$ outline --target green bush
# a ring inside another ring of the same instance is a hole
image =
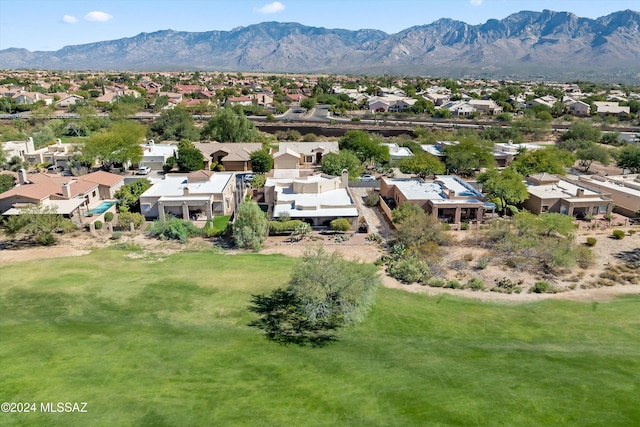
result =
[[[293,220],[281,221],[269,221],[268,224],[269,235],[291,234],[299,227],[306,223],[300,220]]]
[[[444,287],[446,288],[455,289],[461,289],[462,287],[462,285],[457,281],[458,280],[452,279],[448,281]]]
[[[520,283],[516,284],[510,279],[505,277],[495,280],[495,286],[489,290],[495,292],[506,293],[510,294],[515,292],[516,293],[520,293],[522,290]]]
[[[330,229],[334,231],[340,232],[344,232],[350,230],[351,228],[351,224],[348,219],[342,218],[338,218],[333,220],[330,222]]]
[[[378,193],[372,193],[367,196],[365,200],[365,205],[368,207],[375,207],[379,205],[380,201],[380,197]]]
[[[437,287],[441,288],[445,286],[447,282],[445,280],[441,279],[432,278],[432,279],[428,281],[428,285],[433,287]]]
[[[404,283],[424,283],[430,278],[431,274],[428,266],[425,262],[421,261],[416,258],[403,258],[396,261],[389,265],[387,271],[390,276]]]
[[[479,279],[474,277],[474,278],[469,279],[469,281],[465,284],[463,288],[466,289],[470,289],[474,291],[477,291],[484,290],[484,285],[483,281]]]
[[[597,239],[592,237],[588,237],[586,240],[586,242],[587,246],[592,247],[596,245],[597,241]]]
[[[198,236],[203,232],[189,221],[186,221],[182,219],[173,218],[167,221],[158,221],[154,222],[154,226],[152,232],[153,235],[163,240],[178,240],[183,243],[186,243],[189,237]]]
[[[102,221],[101,221],[98,220],[93,223],[96,230],[98,230],[102,229],[103,225]]]
[[[635,234],[636,234],[637,230],[631,229],[632,230],[628,230],[628,234],[631,236]]]
[[[142,214],[129,212],[120,212],[118,219],[118,226],[124,229],[128,229],[130,223],[133,223],[135,228],[139,228],[145,221],[145,217]]]
[[[621,230],[613,230],[612,235],[614,239],[620,240],[624,238],[625,236],[625,232]]]
[[[480,257],[478,260],[477,265],[477,269],[482,270],[487,268],[489,262],[489,258],[485,257]]]
[[[469,223],[465,222],[461,222],[463,223],[460,223],[460,230],[468,230],[469,228]]]
[[[263,174],[256,174],[252,180],[251,183],[252,188],[263,188],[266,182],[266,176]]]
[[[382,243],[382,238],[379,234],[375,233],[373,233],[366,236],[366,240],[378,243]]]
[[[104,220],[107,222],[111,222],[113,220],[114,216],[115,215],[111,212],[106,212],[104,215]]]
[[[529,289],[529,293],[556,293],[556,289],[549,284],[548,282],[544,281],[538,281]]]

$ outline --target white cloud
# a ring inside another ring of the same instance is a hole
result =
[[[474,6],[480,6],[482,5],[484,0],[470,0],[470,4]]]
[[[78,20],[75,16],[67,15],[65,14],[62,19],[63,22],[70,24],[74,24],[78,22]]]
[[[114,17],[107,13],[99,11],[93,11],[84,16],[85,21],[105,22],[110,20]]]
[[[253,10],[263,14],[272,14],[284,11],[285,9],[285,5],[278,1],[274,1],[276,2],[269,3],[260,8],[255,9]]]

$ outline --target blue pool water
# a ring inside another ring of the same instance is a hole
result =
[[[109,208],[115,204],[115,202],[102,202],[101,204],[94,208],[89,210],[93,215],[99,215],[103,213],[109,209]]]

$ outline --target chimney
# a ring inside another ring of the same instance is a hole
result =
[[[148,145],[151,147],[155,146],[154,145],[154,141],[155,140],[152,139],[148,140]]]
[[[71,199],[71,190],[70,186],[71,182],[67,182],[67,183],[62,184],[62,196],[67,199]]]
[[[447,191],[449,192],[448,193],[447,195],[448,199],[454,199],[455,197],[455,191],[451,189]]]
[[[32,137],[28,137],[27,139],[26,146],[26,153],[29,154],[33,153],[35,151],[33,138]]]
[[[183,196],[189,196],[189,190],[188,186],[185,185],[184,189],[183,187]]]
[[[341,178],[341,185],[343,188],[347,188],[349,180],[348,171],[347,169],[343,169],[342,171]]]
[[[576,194],[577,197],[579,198],[584,196],[584,189],[580,188],[578,188]]]
[[[56,139],[56,145],[58,145],[58,146],[62,144],[61,139]]]
[[[23,168],[22,168],[18,170],[18,181],[19,185],[23,185],[27,183],[28,182],[27,177],[27,173],[25,169]]]

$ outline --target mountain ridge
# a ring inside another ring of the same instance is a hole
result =
[[[0,67],[12,69],[36,68],[74,70],[200,70],[261,72],[320,72],[374,74],[387,73],[418,74],[424,75],[446,73],[452,76],[498,77],[573,76],[577,78],[597,75],[640,81],[640,12],[625,10],[594,19],[579,17],[573,13],[545,10],[516,12],[501,20],[491,19],[481,24],[473,25],[443,17],[429,24],[414,26],[393,34],[374,29],[349,30],[307,26],[292,22],[265,22],[224,31],[187,32],[169,29],[140,33],[134,36],[113,40],[66,46],[56,51],[30,51],[19,48],[11,48],[0,51]]]

